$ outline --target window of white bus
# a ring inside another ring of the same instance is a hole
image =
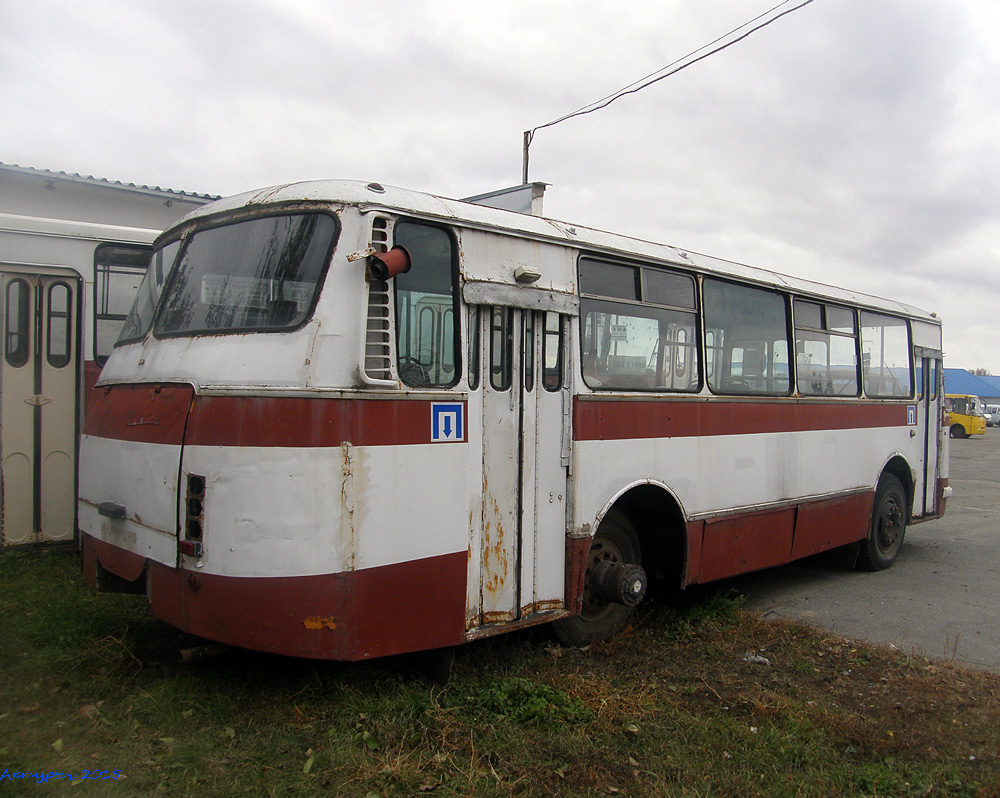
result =
[[[563,372],[564,346],[564,329],[562,320],[559,314],[554,312],[547,312],[545,315],[543,337],[543,387],[550,392],[561,390],[563,383],[562,376]]]
[[[940,375],[939,372],[939,365],[940,361],[934,360],[931,366],[929,377],[929,385],[927,397],[932,400],[937,399],[938,384]],[[918,357],[914,362],[914,373],[915,375],[914,386],[917,399],[924,399],[924,386],[922,362]]]
[[[494,307],[491,314],[490,329],[490,386],[496,391],[500,392],[508,390],[512,383],[513,345],[513,330],[514,310],[509,307]]]
[[[48,306],[46,345],[46,361],[54,368],[64,368],[71,362],[73,337],[73,327],[74,321],[71,303],[72,291],[68,284],[62,281],[51,284],[48,290]]]
[[[449,232],[441,227],[401,220],[395,224],[393,233],[395,245],[404,247],[410,258],[410,269],[394,277],[398,372],[402,382],[414,387],[450,387],[456,384],[460,376],[458,298],[455,289],[457,270],[456,248]]]
[[[580,275],[583,378],[589,388],[601,390],[676,391],[694,392],[700,390],[701,374],[697,351],[697,311],[694,279],[689,275],[657,267],[622,264],[582,257],[579,268]]]
[[[866,311],[861,312],[861,324],[862,359],[865,393],[872,398],[906,398],[912,396],[912,386],[909,326],[906,320]]]
[[[794,305],[797,389],[801,395],[826,395],[857,396],[859,392],[857,327],[854,312],[847,308],[796,299]]]
[[[711,334],[709,339],[712,352],[712,362],[708,382],[711,392],[719,394],[742,394],[787,395],[791,392],[788,334],[788,305],[784,296],[769,290],[705,277],[703,284],[705,328]]]
[[[162,305],[155,313],[154,332],[158,337],[255,332],[284,331],[297,328],[307,321],[315,304],[339,231],[337,217],[321,212],[295,212],[259,217],[197,230],[188,240],[168,278],[170,285]]]
[[[477,390],[479,386],[479,359],[481,306],[474,305],[469,307],[469,347],[467,368],[469,389],[473,391]]]
[[[16,368],[23,367],[29,360],[30,303],[29,286],[25,280],[19,278],[8,281],[5,302],[5,357],[8,364]]]
[[[140,285],[148,269],[152,253],[152,248],[105,244],[98,247],[95,252],[94,291],[94,361],[103,366],[111,352],[131,309]]]
[[[121,329],[114,346],[142,340],[152,327],[153,319],[162,291],[174,261],[182,243],[178,240],[163,245],[153,253],[149,267],[139,286],[134,303]]]

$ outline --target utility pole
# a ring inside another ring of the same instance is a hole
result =
[[[532,131],[525,131],[523,135],[522,173],[522,185],[528,184],[529,151],[532,135]]]

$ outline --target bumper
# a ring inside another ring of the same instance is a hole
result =
[[[342,573],[287,577],[237,577],[203,573],[196,569],[174,568],[111,545],[84,533],[81,537],[85,578],[96,586],[103,571],[133,584],[144,578],[151,614],[179,629],[211,641],[278,654],[319,659],[355,661],[464,643],[467,551],[402,563]]]

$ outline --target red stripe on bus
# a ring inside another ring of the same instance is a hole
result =
[[[578,396],[574,401],[573,431],[575,440],[612,440],[677,437],[702,437],[728,435],[893,427],[908,425],[907,404],[876,402],[815,402],[790,400],[749,402],[705,401],[581,400]]]
[[[361,446],[426,444],[432,441],[431,400],[236,396],[195,396],[189,385],[99,387],[91,393],[84,433],[112,439],[178,445],[270,447],[336,447],[345,442]],[[904,403],[872,402],[818,402],[787,400],[768,400],[759,402],[631,400],[584,400],[574,399],[574,439],[579,441],[711,436],[907,426],[908,405]],[[462,401],[463,417],[467,419],[467,402]],[[465,428],[460,440],[469,440]]]
[[[146,443],[160,443],[180,446],[183,441],[185,425],[194,392],[192,387],[184,385],[139,385],[95,388],[88,397],[84,434],[98,437]]]
[[[432,442],[432,401],[343,398],[196,396],[190,386],[173,385],[100,387],[91,392],[84,430],[85,434],[109,439],[175,445],[270,447],[336,447],[346,442],[367,446],[427,444]],[[467,419],[467,403],[462,401],[462,420]],[[467,430],[463,428],[459,440],[468,441]]]
[[[297,447],[336,447],[347,441],[356,446],[401,445],[423,444],[432,442],[431,400],[374,400],[335,398],[226,397],[197,397],[193,404],[185,438],[185,444],[211,446]],[[467,418],[467,409],[463,401],[463,418]],[[467,440],[465,429],[461,440]]]

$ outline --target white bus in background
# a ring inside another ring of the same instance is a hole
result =
[[[987,404],[985,407],[985,414],[987,426],[1000,426],[1000,405],[992,404]]]
[[[766,568],[837,547],[854,554],[859,566],[876,571],[893,564],[908,524],[942,516],[947,496],[947,438],[942,428],[941,323],[935,315],[892,301],[590,229],[374,184],[321,181],[271,188],[201,207],[162,235],[150,270],[94,392],[83,435],[79,517],[85,575],[101,589],[143,592],[159,618],[208,640],[299,656],[351,660],[440,647],[552,620],[562,641],[579,645],[617,633],[654,576],[684,586]]]
[[[0,358],[0,465],[2,469],[2,501],[0,505],[0,541],[3,547],[71,542],[76,538],[77,449],[87,387],[94,385],[129,310],[152,253],[151,244],[162,229],[187,212],[211,199],[207,197],[123,184],[74,175],[0,164],[0,322],[4,330]]]

